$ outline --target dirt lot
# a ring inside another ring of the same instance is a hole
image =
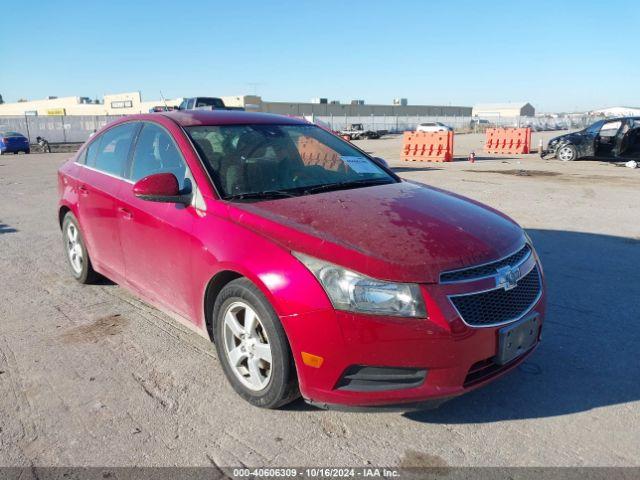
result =
[[[533,357],[507,377],[432,411],[415,413],[344,413],[319,411],[300,402],[280,412],[258,410],[241,401],[227,385],[211,345],[114,284],[81,287],[72,280],[64,265],[56,216],[56,170],[67,154],[0,156],[0,465],[75,465],[112,466],[129,465],[316,466],[601,465],[640,465],[640,364],[638,360],[640,292],[640,171],[597,162],[560,163],[527,156],[483,160],[480,135],[456,136],[456,156],[463,157],[473,148],[481,158],[474,164],[463,161],[441,164],[399,162],[399,138],[358,142],[364,148],[386,158],[401,176],[458,192],[505,211],[528,229],[541,255],[549,286],[549,310],[542,344]]]

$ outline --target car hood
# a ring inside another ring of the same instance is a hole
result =
[[[512,253],[524,242],[522,229],[506,216],[477,202],[431,187],[406,181],[398,183],[252,203],[232,203],[229,212],[231,219],[291,250],[302,252],[379,279],[402,282],[437,283],[441,271],[489,262]]]
[[[560,143],[571,142],[583,136],[580,132],[573,132],[567,134],[561,135],[550,139],[548,143],[550,145],[556,142]]]

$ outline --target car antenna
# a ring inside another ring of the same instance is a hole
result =
[[[169,111],[167,103],[163,95],[161,89],[160,91],[160,95],[165,107],[165,111]]]

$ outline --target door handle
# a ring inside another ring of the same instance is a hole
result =
[[[118,207],[118,210],[121,214],[124,219],[128,220],[132,219],[132,215],[130,211],[125,208],[121,207]]]
[[[85,185],[80,185],[78,188],[79,191],[81,195],[85,196],[88,195],[89,191]]]

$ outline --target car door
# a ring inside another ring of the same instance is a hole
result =
[[[623,126],[623,121],[619,119],[615,120],[609,121],[605,121],[595,139],[595,156],[602,158],[610,158],[615,156],[616,139]]]
[[[133,195],[133,185],[129,184],[121,193],[122,209],[119,221],[127,282],[133,288],[149,299],[187,318],[191,316],[196,306],[190,304],[189,299],[193,290],[191,270],[193,225],[197,214],[193,207],[172,203],[162,203],[143,200]],[[152,174],[166,172],[173,173],[178,180],[182,194],[196,189],[185,161],[171,135],[163,126],[145,121],[136,142],[127,174],[132,183]]]
[[[604,121],[601,120],[594,123],[582,131],[575,134],[575,137],[572,141],[578,152],[578,156],[579,158],[595,156],[596,148],[596,140]]]
[[[133,139],[139,126],[138,122],[129,122],[114,126],[93,139],[86,149],[85,154],[80,163],[84,167],[79,175],[78,192],[79,221],[85,237],[94,267],[114,280],[120,281],[124,274],[124,262],[120,241],[119,226],[118,197],[123,187],[128,186],[129,182],[124,176]]]
[[[627,121],[627,125],[620,136],[620,144],[618,154],[622,157],[627,158],[640,159],[640,118],[629,118]]]

